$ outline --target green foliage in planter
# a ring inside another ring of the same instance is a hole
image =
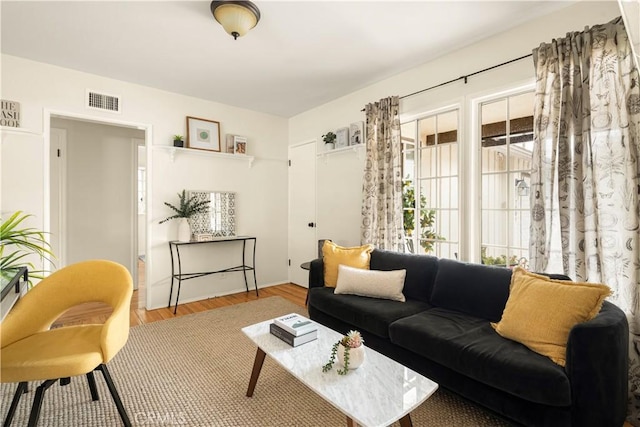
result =
[[[335,143],[336,138],[336,134],[335,133],[330,131],[331,132],[327,132],[327,134],[323,135],[322,136],[324,143]]]
[[[421,230],[420,243],[426,253],[433,251],[433,240],[446,240],[435,232],[435,219],[436,211],[432,210],[426,209],[427,201],[425,197],[421,194],[419,203],[420,211],[420,226]],[[413,236],[415,220],[415,190],[410,180],[403,180],[403,224],[406,236]]]
[[[486,254],[487,248],[483,246],[481,249],[481,255],[482,263],[486,265],[507,266],[517,265],[519,262],[517,256],[513,255],[507,259],[507,257],[504,253],[496,257],[488,256]]]
[[[50,245],[45,238],[45,233],[32,227],[24,227],[22,224],[26,219],[32,216],[21,211],[16,211],[5,221],[0,220],[0,270],[5,271],[19,268],[25,266],[29,268],[29,277],[42,279],[46,270],[36,270],[34,265],[26,259],[29,255],[35,254],[43,260],[48,260],[50,263],[55,256],[51,251]]]
[[[186,190],[182,190],[182,193],[178,193],[179,201],[179,208],[167,202],[163,203],[176,213],[159,222],[161,224],[172,219],[181,218],[189,218],[196,214],[208,212],[209,206],[209,201],[197,201],[195,194],[188,199],[186,195]]]

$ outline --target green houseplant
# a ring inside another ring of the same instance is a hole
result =
[[[164,204],[173,210],[175,213],[159,222],[161,224],[173,219],[180,219],[178,234],[179,234],[178,240],[183,241],[189,241],[191,238],[191,230],[188,219],[197,214],[209,212],[209,200],[202,200],[198,201],[196,196],[194,195],[188,198],[185,190],[183,189],[181,193],[178,193],[179,200],[179,204],[177,207],[165,201]]]
[[[174,147],[182,147],[184,146],[184,142],[183,137],[182,135],[177,134],[173,136],[174,140],[173,139]]]
[[[332,369],[337,356],[339,362],[343,367],[342,369],[338,369],[337,372],[340,375],[346,375],[350,369],[356,369],[363,363],[365,358],[364,345],[364,340],[359,331],[350,331],[332,346],[332,348],[329,362],[323,366],[323,372],[327,372]]]
[[[25,214],[21,211],[16,211],[6,220],[0,219],[0,270],[4,271],[17,269],[23,266],[30,267],[29,276],[35,278],[42,279],[46,270],[37,270],[32,261],[28,261],[29,255],[36,255],[42,259],[51,262],[55,257],[51,250],[49,242],[45,239],[45,233],[33,227],[24,227],[23,222],[33,215]]]
[[[324,135],[322,135],[323,140],[325,144],[325,150],[329,150],[334,149],[335,145],[335,141],[337,137],[335,133],[330,131],[331,132],[328,132]]]

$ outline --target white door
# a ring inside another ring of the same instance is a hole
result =
[[[67,135],[65,129],[51,128],[50,133],[50,228],[51,233],[50,236],[51,249],[55,257],[53,261],[57,270],[66,265],[65,240],[62,236],[66,229],[65,225],[66,219],[66,169],[67,147]]]
[[[289,160],[290,164],[288,177],[289,189],[289,216],[288,221],[289,227],[288,231],[289,239],[288,245],[289,255],[289,281],[301,286],[308,287],[308,271],[301,268],[301,264],[317,258],[316,215],[316,183],[315,179],[316,163],[316,141],[305,143],[289,147]]]

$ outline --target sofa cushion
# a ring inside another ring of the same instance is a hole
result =
[[[324,266],[324,281],[325,286],[335,287],[337,282],[338,270],[339,265],[345,265],[356,268],[369,269],[370,261],[370,255],[373,250],[373,245],[364,245],[356,247],[343,247],[336,244],[329,240],[325,240],[322,250]]]
[[[314,288],[309,290],[309,305],[329,315],[358,328],[383,338],[389,338],[389,324],[401,318],[415,314],[430,308],[430,304],[419,301],[409,300],[402,302],[351,295],[340,295],[334,294],[334,288],[322,287],[324,288]]]
[[[599,313],[604,300],[611,292],[610,288],[600,284],[569,282],[562,280],[554,280],[547,277],[532,273],[517,267],[512,274],[510,293],[502,318],[499,323],[491,323],[497,333],[504,337],[521,343],[536,352],[546,356],[559,365],[565,366],[566,358],[566,346],[571,328],[577,324],[591,320]]]
[[[438,258],[432,256],[409,254],[380,250],[376,249],[371,253],[370,270],[386,270],[384,271],[406,269],[405,286],[404,284],[403,293],[407,299],[412,299],[425,302],[429,302],[439,263]]]
[[[339,265],[337,283],[335,289],[335,294],[347,294],[356,295],[393,300],[403,302],[406,300],[402,292],[404,285],[406,270],[395,270],[389,271],[369,270],[354,268],[343,265]]]
[[[511,270],[506,268],[459,262],[454,260],[440,259],[438,269],[430,302],[435,306],[462,312],[467,314],[496,322],[500,320],[508,297],[511,277]]]
[[[458,312],[441,308],[435,308],[401,319],[390,325],[390,338],[393,343],[483,383],[532,402],[553,406],[567,406],[571,404],[571,394],[569,380],[563,368],[552,362],[547,358],[530,350],[521,344],[501,337],[494,332],[488,321]]]

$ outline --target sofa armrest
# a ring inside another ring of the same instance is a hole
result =
[[[319,258],[311,261],[309,275],[309,288],[318,287],[324,287],[324,264],[322,258]]]
[[[627,320],[623,311],[606,300],[599,314],[590,321],[578,324],[571,330],[567,344],[566,371],[571,384],[572,406],[572,426],[623,426],[627,411],[629,331]]]

